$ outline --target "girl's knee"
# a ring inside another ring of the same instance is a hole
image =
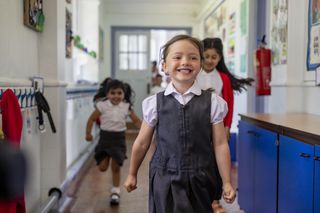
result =
[[[101,172],[105,172],[108,168],[108,167],[103,165],[99,165],[99,169]]]
[[[106,171],[108,169],[109,163],[109,158],[106,158],[102,160],[99,164],[99,170],[102,172]]]

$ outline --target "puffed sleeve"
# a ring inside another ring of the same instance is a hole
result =
[[[228,111],[228,107],[226,101],[222,98],[214,93],[212,93],[211,102],[211,122],[212,124],[216,124],[222,122]]]
[[[158,117],[156,106],[157,106],[156,95],[152,95],[152,96],[146,98],[142,103],[143,118],[144,120],[149,126],[154,127],[155,127],[156,123],[157,123]]]
[[[101,113],[105,112],[104,111],[104,103],[105,105],[104,101],[99,101],[98,103],[97,101],[96,107],[99,111]]]

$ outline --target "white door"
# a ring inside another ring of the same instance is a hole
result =
[[[134,100],[134,105],[133,109],[142,120],[142,106],[141,106],[143,99],[147,97],[150,89],[151,80],[150,61],[150,30],[141,30],[125,31],[121,30],[115,32],[115,54],[113,58],[114,62],[115,74],[115,78],[123,81],[130,84],[135,93]]]

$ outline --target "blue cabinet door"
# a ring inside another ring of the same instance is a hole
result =
[[[320,146],[316,145],[315,148],[315,167],[314,184],[314,212],[316,213],[320,212]]]
[[[314,153],[314,148],[313,146],[285,136],[280,135],[279,158],[279,194],[278,213],[289,213],[313,212],[313,177],[314,159],[313,161]]]
[[[239,156],[238,163],[238,202],[241,209],[245,210],[246,213],[254,212],[253,207],[253,179],[254,145],[254,141],[255,127],[247,122],[241,121],[239,123],[239,129],[238,158]]]
[[[257,140],[255,141],[254,172],[254,212],[267,213],[276,212],[277,206],[276,207],[277,197],[277,151],[278,147],[276,141],[277,143],[277,133],[272,132],[262,128],[256,127],[256,134]]]

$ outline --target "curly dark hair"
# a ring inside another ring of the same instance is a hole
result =
[[[98,90],[96,94],[94,95],[93,100],[95,103],[98,100],[105,98],[106,98],[106,86],[108,85],[108,81],[109,82],[113,79],[109,77],[107,77],[107,79],[106,77],[102,83],[101,81],[101,83]]]
[[[106,95],[111,89],[115,89],[120,88],[124,91],[124,100],[131,105],[130,106],[130,107],[133,105],[135,93],[134,92],[129,84],[119,80],[108,77],[101,83],[97,93],[96,94],[93,99],[93,101],[96,101],[100,99],[106,99]]]

